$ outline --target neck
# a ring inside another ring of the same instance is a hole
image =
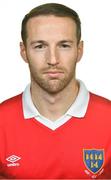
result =
[[[41,115],[53,121],[57,120],[59,118],[64,115],[66,111],[67,111],[74,101],[77,96],[78,92],[79,86],[77,81],[73,79],[71,83],[69,83],[69,85],[60,92],[55,94],[51,94],[45,91],[39,87],[36,83],[32,82],[31,83],[31,90],[32,100],[35,106],[38,110]]]

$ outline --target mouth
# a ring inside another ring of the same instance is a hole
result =
[[[62,74],[63,76],[63,72],[59,71],[49,71],[44,73],[49,77],[54,78],[59,78]]]

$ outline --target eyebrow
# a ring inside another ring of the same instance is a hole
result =
[[[30,44],[32,45],[38,43],[46,43],[46,41],[42,40],[34,40],[36,41],[32,41]]]
[[[62,40],[58,43],[71,43],[71,44],[75,41],[69,40]]]
[[[37,43],[40,44],[46,44],[48,42],[44,40],[35,40],[30,43],[32,45]],[[65,40],[61,40],[57,43],[59,44],[60,43],[69,43],[73,44],[75,42],[72,40],[67,39]]]

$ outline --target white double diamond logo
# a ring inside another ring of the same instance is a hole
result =
[[[21,159],[21,158],[15,155],[11,155],[13,156],[9,156],[9,157],[5,159],[8,161],[12,163],[14,163],[20,159]]]

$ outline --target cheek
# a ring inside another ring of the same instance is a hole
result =
[[[34,67],[38,68],[42,67],[45,61],[45,53],[41,52],[43,53],[34,52],[30,52],[27,54],[27,58],[28,60],[30,65]]]
[[[66,61],[65,65],[67,70],[69,74],[74,74],[75,72],[76,65],[77,61],[77,53],[76,55],[74,54],[71,55],[66,58],[68,59],[65,59],[65,63]]]
[[[33,60],[34,61],[38,61],[36,60],[40,61],[44,59],[44,53],[32,52],[34,53],[29,53],[28,55],[29,59]]]
[[[69,49],[63,50],[59,52],[59,57],[60,55],[61,59],[63,59],[67,62],[68,61],[73,62],[71,61],[76,61],[77,57],[77,50],[73,48],[74,49]]]
[[[64,54],[64,57],[62,53],[61,59],[60,57],[62,63],[60,63],[66,66],[66,67],[70,69],[74,68],[75,65],[77,61],[77,53],[75,54],[76,53],[73,53],[69,54]]]

